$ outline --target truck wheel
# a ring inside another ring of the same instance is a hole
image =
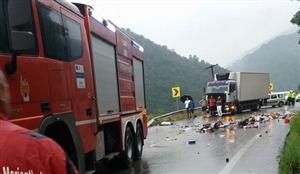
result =
[[[283,102],[279,102],[278,105],[278,107],[282,107],[284,103]]]
[[[261,104],[257,103],[254,109],[254,111],[258,111],[260,109],[260,105]]]
[[[236,113],[239,114],[242,112],[242,108],[239,106],[237,106]]]
[[[122,154],[121,156],[122,160],[122,161],[124,168],[129,168],[132,164],[132,162],[134,158],[134,138],[131,130],[130,127],[126,127],[125,136],[125,150]]]
[[[143,130],[141,124],[138,123],[137,125],[136,132],[136,139],[135,143],[136,141],[135,146],[136,146],[135,148],[134,159],[137,160],[141,159],[142,154],[143,150],[143,139],[144,141],[143,134]]]

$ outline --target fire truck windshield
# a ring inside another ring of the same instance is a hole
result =
[[[0,53],[8,53],[9,50],[8,45],[9,45],[8,43],[7,32],[7,28],[6,24],[7,24],[5,17],[6,15],[4,13],[4,4],[5,6],[4,0],[0,0],[0,42],[1,40],[0,45]]]

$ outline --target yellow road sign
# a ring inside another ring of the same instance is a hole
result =
[[[274,90],[274,86],[273,83],[270,83],[269,86],[269,92],[272,92]]]
[[[174,98],[176,98],[180,97],[180,87],[173,87],[172,90],[172,97]]]

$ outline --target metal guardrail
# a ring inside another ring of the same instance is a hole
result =
[[[176,114],[182,112],[186,111],[186,109],[182,109],[180,110],[179,110],[171,112],[158,116],[157,116],[153,118],[149,121],[148,120],[147,126],[150,127],[153,123],[155,120],[166,117]],[[200,109],[202,107],[195,107],[194,110]]]

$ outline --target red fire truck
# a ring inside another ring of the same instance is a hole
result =
[[[143,48],[109,21],[103,20],[96,20],[92,15],[92,8],[83,4],[74,4],[61,0],[0,0],[0,66],[6,74],[10,87],[12,102],[11,121],[26,128],[37,131],[55,140],[66,152],[74,162],[81,173],[93,167],[94,162],[110,157],[117,156],[122,158],[125,165],[129,166],[133,160],[139,160],[142,154],[144,140],[147,135],[147,116],[145,108],[144,74],[143,65]]]

